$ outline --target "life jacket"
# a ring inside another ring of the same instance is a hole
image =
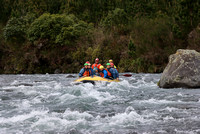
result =
[[[87,77],[91,75],[92,73],[90,69],[86,70],[85,68],[84,71],[83,76]]]
[[[100,73],[99,73],[101,77],[104,77],[104,74],[102,70]]]
[[[97,68],[100,69],[98,68],[102,65],[100,64],[98,64],[94,63],[92,66],[92,68],[93,70],[95,66]]]
[[[105,69],[107,72],[109,77],[112,77],[112,74],[106,69]]]

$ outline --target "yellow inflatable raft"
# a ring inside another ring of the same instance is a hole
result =
[[[80,82],[87,83],[87,82],[90,83],[94,83],[98,81],[112,82],[121,82],[118,80],[112,80],[104,78],[98,76],[95,76],[91,77],[82,77],[74,81],[76,82]]]

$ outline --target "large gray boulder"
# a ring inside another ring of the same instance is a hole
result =
[[[177,88],[181,87],[186,88],[200,88],[200,53],[194,50],[188,50],[181,49],[177,50],[176,54],[170,55],[169,60],[169,62],[164,71],[158,84],[160,88]]]

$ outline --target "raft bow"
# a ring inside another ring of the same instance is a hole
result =
[[[74,82],[78,82],[89,83],[95,84],[95,82],[103,81],[108,82],[121,82],[118,80],[112,80],[104,78],[98,76],[94,76],[92,77],[82,77],[74,81]]]

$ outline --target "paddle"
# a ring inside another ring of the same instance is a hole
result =
[[[133,75],[131,74],[123,74],[123,76],[127,77],[131,77]]]

